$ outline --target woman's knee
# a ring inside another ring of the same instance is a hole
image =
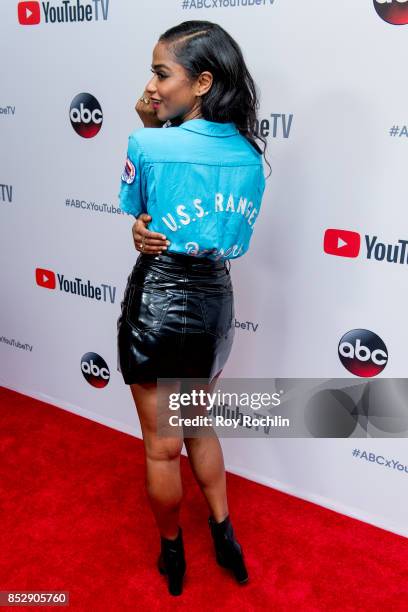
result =
[[[170,461],[178,458],[181,453],[183,445],[183,439],[175,438],[161,438],[155,435],[151,435],[145,442],[146,456],[150,459],[158,461]]]

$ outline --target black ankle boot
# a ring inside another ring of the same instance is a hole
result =
[[[242,547],[236,540],[232,525],[228,514],[227,516],[221,523],[217,523],[211,515],[208,520],[214,542],[217,563],[223,567],[231,569],[236,579],[240,583],[245,583],[248,579],[248,573],[244,561]]]
[[[160,574],[167,574],[168,580],[168,590],[173,595],[179,595],[182,593],[183,581],[183,577],[186,569],[186,565],[184,553],[184,549],[182,533],[182,529],[180,526],[177,538],[175,540],[167,539],[161,536],[160,538],[161,544],[161,551],[157,563]]]

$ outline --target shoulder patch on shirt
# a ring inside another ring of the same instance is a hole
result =
[[[121,176],[122,181],[123,181],[129,184],[133,183],[135,179],[136,173],[135,166],[127,156],[125,163],[125,166],[123,172]]]

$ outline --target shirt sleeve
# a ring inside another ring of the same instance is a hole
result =
[[[119,199],[119,206],[122,211],[133,215],[136,217],[143,212],[147,212],[146,203],[145,168],[145,163],[142,150],[135,136],[131,134],[128,139],[128,144],[127,155],[121,177],[120,191],[118,195]]]

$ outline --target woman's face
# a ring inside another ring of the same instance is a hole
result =
[[[152,70],[153,76],[144,88],[152,100],[158,119],[164,122],[180,116],[182,122],[191,119],[201,117],[201,101],[200,97],[210,89],[212,82],[212,75],[208,72],[203,72],[196,81],[192,83],[183,67],[174,61],[174,57],[168,50],[167,45],[163,42],[158,42],[155,46],[153,52]]]

